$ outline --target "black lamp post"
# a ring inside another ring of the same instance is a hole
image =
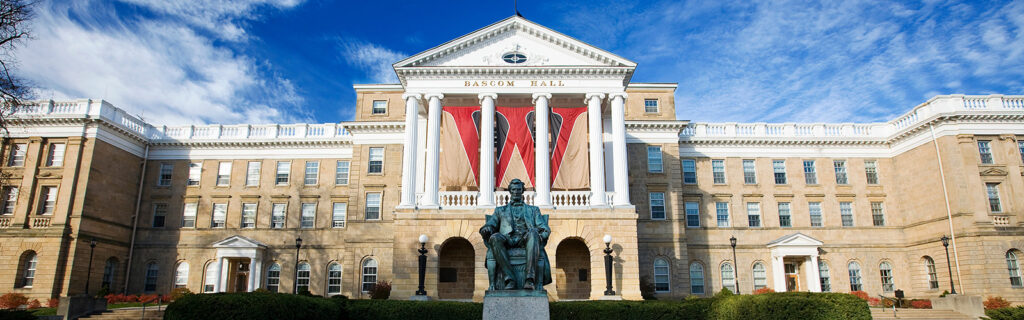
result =
[[[603,293],[607,296],[615,295],[615,291],[613,290],[612,279],[612,258],[611,254],[614,250],[610,249],[610,244],[613,238],[609,235],[604,235],[603,240],[606,245],[606,249],[604,249],[605,257],[606,283],[606,291]]]
[[[428,236],[424,234],[421,234],[418,239],[422,247],[418,251],[419,255],[418,260],[418,265],[419,269],[418,278],[419,282],[418,289],[415,293],[416,296],[425,296],[427,293],[424,285],[425,279],[426,257],[427,249],[425,249],[425,244],[428,240]]]
[[[295,278],[293,286],[293,294],[298,294],[298,267],[300,258],[299,257],[299,251],[302,245],[302,241],[301,237],[297,237],[295,240],[296,253],[295,268]]]
[[[738,262],[736,258],[736,249],[737,239],[733,235],[730,239],[730,244],[732,248],[733,255],[734,273],[734,289],[736,294],[739,294],[738,285],[739,281],[738,272]]]
[[[945,235],[943,235],[940,239],[945,249],[947,263],[947,267],[949,274],[951,290],[950,294],[957,294],[955,290],[949,256],[949,251],[948,249],[950,238]]]
[[[87,277],[85,287],[85,292],[87,296],[90,290],[89,291],[91,279],[91,271],[93,260],[94,250],[97,244],[96,239],[93,237],[89,244],[90,248],[90,253],[89,260],[87,268]]]

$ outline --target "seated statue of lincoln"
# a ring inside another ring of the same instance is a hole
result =
[[[547,216],[542,215],[539,208],[525,203],[523,195],[525,185],[520,179],[514,179],[509,183],[510,200],[506,205],[495,208],[493,215],[488,215],[485,224],[479,231],[483,238],[494,263],[493,267],[488,264],[491,290],[513,290],[517,289],[534,290],[542,290],[543,285],[551,283],[550,267],[544,247],[550,234]],[[523,265],[522,259],[525,258],[525,268],[514,268],[514,265]]]

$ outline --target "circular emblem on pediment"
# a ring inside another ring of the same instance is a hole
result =
[[[527,56],[521,52],[517,51],[512,51],[502,55],[502,59],[507,63],[514,64],[519,64],[527,62]]]

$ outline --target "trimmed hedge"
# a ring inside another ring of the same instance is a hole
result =
[[[441,301],[414,301],[392,300],[348,300],[344,303],[347,319],[361,319],[400,320],[414,319],[419,320],[465,319],[480,319],[483,312],[482,303]]]
[[[280,293],[268,293],[253,292],[243,293],[188,294],[168,305],[164,317],[167,320],[206,319],[237,320],[264,319],[298,320],[307,319],[341,319],[342,315],[340,304],[331,300],[318,297],[313,297]]]
[[[856,296],[843,293],[823,293],[787,292],[785,293],[770,293],[754,295],[737,295],[715,300],[708,315],[709,319],[723,320],[780,319],[822,320],[831,319],[871,319],[870,310],[866,302]]]
[[[705,320],[714,300],[709,298],[707,299],[689,299],[681,301],[579,301],[550,303],[550,310],[551,319],[568,320],[597,320],[664,319],[684,319]]]
[[[0,320],[36,320],[37,318],[32,312],[24,310],[6,310],[0,309]]]
[[[985,311],[985,315],[989,318],[993,320],[1015,320],[1024,319],[1024,306],[1018,306],[1016,307],[1009,307],[994,309],[990,309]]]

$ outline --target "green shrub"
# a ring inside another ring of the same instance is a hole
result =
[[[370,295],[371,299],[385,299],[383,300],[389,299],[392,288],[391,283],[387,281],[379,280],[370,290]]]
[[[650,277],[645,275],[646,276],[641,276],[640,281],[640,287],[641,295],[644,300],[657,300],[656,293],[656,288],[655,284],[651,281]]]
[[[298,320],[303,319],[340,319],[342,314],[339,304],[323,298],[277,293],[217,293],[215,294],[197,294],[185,295],[167,306],[164,318],[168,320],[189,319],[219,319],[223,320],[266,319]]]
[[[995,309],[990,309],[985,311],[985,315],[992,320],[1015,320],[1024,319],[1024,306],[1019,306],[1015,307],[1007,307]]]
[[[350,300],[342,298],[332,298],[333,301],[345,308],[347,313],[342,319],[367,319],[390,320],[405,320],[409,319],[424,320],[459,319],[480,319],[483,312],[482,304],[469,302],[427,301],[379,300],[375,299],[367,300]]]
[[[769,293],[754,295],[736,295],[716,300],[713,304],[707,318],[719,320],[781,319],[821,320],[830,319],[871,319],[869,308],[863,300],[853,295],[841,293],[821,293],[789,292],[787,293]]]
[[[689,299],[681,301],[582,301],[560,302],[550,303],[551,320],[594,320],[669,319],[690,319],[699,320],[708,319],[706,316],[712,304],[715,299],[704,298],[702,299]]]
[[[0,320],[36,320],[37,318],[33,313],[28,311],[22,310],[4,310],[0,309]]]

